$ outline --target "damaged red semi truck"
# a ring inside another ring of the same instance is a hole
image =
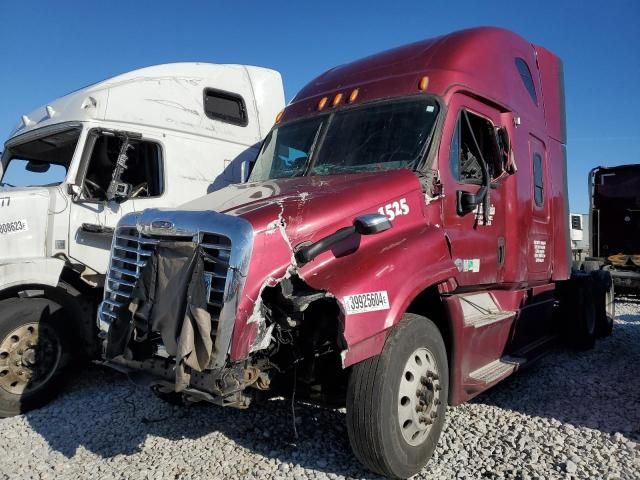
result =
[[[105,364],[144,378],[158,395],[244,408],[255,398],[273,392],[346,407],[347,430],[355,456],[370,469],[393,478],[415,475],[431,457],[443,426],[447,406],[467,401],[542,355],[561,339],[582,350],[593,346],[599,325],[609,320],[604,301],[606,289],[602,278],[571,270],[567,188],[562,64],[554,54],[506,30],[479,27],[407,45],[328,70],[303,88],[278,118],[262,146],[248,183],[233,185],[174,210],[148,210],[123,217],[114,236],[106,292],[98,314],[105,347]]]

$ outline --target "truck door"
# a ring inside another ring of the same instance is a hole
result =
[[[460,286],[499,283],[502,279],[506,252],[504,237],[505,230],[503,181],[505,176],[506,162],[499,144],[497,132],[501,126],[501,115],[499,111],[465,95],[457,94],[452,99],[443,132],[443,139],[439,153],[439,173],[444,193],[442,217],[444,226],[451,243],[451,252],[459,272],[457,279]],[[485,163],[491,182],[487,204],[489,208],[484,212],[483,202],[469,212],[461,212],[461,198],[465,193],[476,194],[483,188],[483,162]]]
[[[89,132],[89,136],[76,180],[80,190],[72,204],[71,209],[69,232],[69,254],[74,261],[79,262],[102,274],[107,270],[113,232],[118,222],[123,215],[134,211],[136,198],[152,198],[162,196],[164,189],[162,157],[160,144],[127,131],[127,141],[130,146],[126,152],[126,167],[120,177],[120,195],[114,199],[108,199],[108,191],[113,178],[115,167],[125,139],[124,133],[95,129]]]
[[[550,204],[546,188],[549,183],[547,179],[548,171],[547,164],[548,160],[545,146],[541,140],[530,134],[529,139],[529,155],[531,159],[531,170],[530,174],[532,179],[531,186],[531,224],[528,239],[528,253],[527,257],[529,280],[543,280],[551,277],[551,260],[553,256],[553,244],[550,240],[551,217]]]

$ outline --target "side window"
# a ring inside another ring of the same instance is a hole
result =
[[[524,85],[536,106],[538,105],[537,96],[534,83],[531,72],[527,63],[523,58],[519,57],[515,59],[515,63],[520,76],[524,84]]]
[[[539,153],[534,153],[533,158],[533,167],[534,189],[534,199],[536,206],[542,206],[544,202],[544,188],[543,171],[542,158]]]
[[[128,185],[128,198],[147,198],[160,196],[163,192],[162,163],[161,148],[157,143],[144,140],[135,140],[129,139],[130,147],[126,152],[127,156],[126,168],[121,175],[120,182]],[[112,180],[115,167],[123,145],[123,138],[119,136],[100,134],[95,141],[89,161],[83,187],[83,197],[87,199],[102,201],[106,200],[106,193]]]
[[[461,183],[469,183],[480,184],[482,180],[481,158],[485,160],[491,178],[496,179],[502,172],[502,165],[494,127],[487,119],[463,110],[459,116],[451,143],[450,154],[450,162],[453,176]]]
[[[207,117],[215,120],[219,120],[243,127],[248,125],[248,119],[245,102],[243,98],[236,94],[210,88],[204,89],[204,110]]]

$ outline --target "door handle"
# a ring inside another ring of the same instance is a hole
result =
[[[498,237],[497,242],[497,264],[498,268],[502,268],[504,266],[505,260],[505,241],[503,237]]]
[[[88,223],[83,223],[80,229],[84,232],[97,234],[110,235],[114,235],[114,228],[101,225],[94,224]]]

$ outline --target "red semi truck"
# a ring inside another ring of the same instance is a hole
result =
[[[554,54],[506,30],[479,27],[407,45],[331,69],[307,84],[279,116],[259,152],[248,183],[233,185],[174,210],[153,209],[123,217],[114,237],[104,300],[98,312],[105,348],[105,364],[133,373],[140,372],[159,396],[245,408],[260,391],[290,394],[310,400],[346,405],[347,430],[356,457],[371,470],[394,478],[415,475],[431,457],[443,426],[447,406],[465,402],[539,357],[561,338],[580,349],[590,348],[610,316],[605,307],[606,280],[585,272],[572,272],[569,235],[562,64]]]

